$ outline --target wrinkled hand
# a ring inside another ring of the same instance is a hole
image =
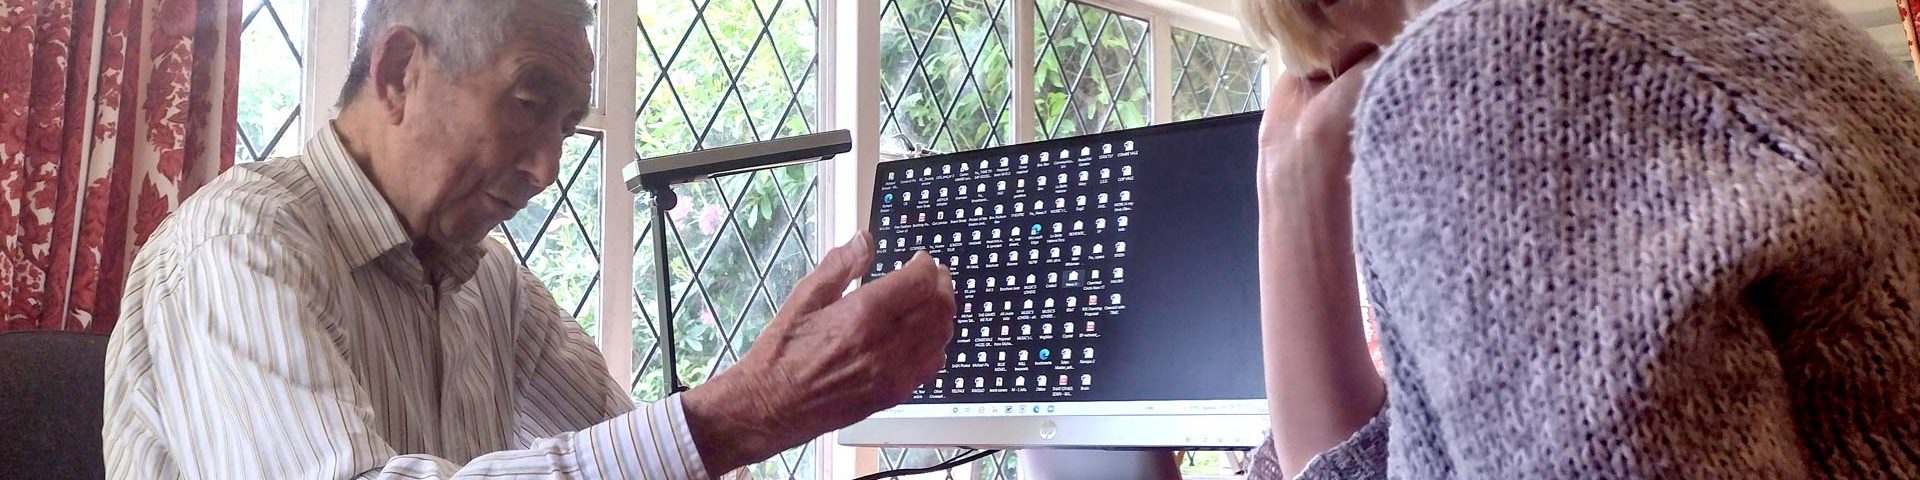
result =
[[[740,363],[706,385],[689,391],[681,398],[696,443],[709,472],[715,475],[765,458],[909,399],[914,389],[933,377],[944,366],[945,346],[953,334],[956,307],[950,271],[923,252],[895,272],[842,296],[849,283],[859,278],[873,259],[871,236],[862,232],[847,244],[830,251],[817,268],[799,283],[781,310]]]

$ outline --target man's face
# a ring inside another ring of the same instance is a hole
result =
[[[521,8],[507,34],[507,41],[490,62],[457,79],[434,62],[416,72],[392,150],[407,170],[398,183],[411,201],[397,207],[429,241],[444,245],[469,245],[479,242],[491,228],[511,218],[534,196],[556,181],[561,146],[588,109],[592,57],[584,31],[553,15]]]

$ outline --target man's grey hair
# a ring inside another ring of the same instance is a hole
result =
[[[523,3],[585,28],[593,23],[594,13],[584,0],[369,0],[363,15],[363,27],[356,43],[355,53],[339,102],[341,108],[350,103],[369,79],[372,43],[389,29],[396,26],[411,27],[423,36],[427,49],[455,76],[465,75],[487,64],[505,43],[517,7]]]

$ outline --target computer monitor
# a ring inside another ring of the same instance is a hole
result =
[[[953,154],[884,162],[877,168],[868,227],[875,237],[876,256],[865,278],[872,281],[900,267],[917,251],[927,251],[953,271],[958,311],[946,367],[904,403],[839,432],[841,444],[869,446],[960,446],[984,448],[1248,448],[1258,445],[1267,426],[1258,316],[1255,184],[1258,112]]]

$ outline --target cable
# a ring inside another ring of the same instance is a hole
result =
[[[916,468],[889,470],[856,478],[855,480],[877,480],[894,477],[932,473],[947,470],[979,460],[1000,452],[1000,450],[969,450],[965,451],[959,456],[932,466]]]

